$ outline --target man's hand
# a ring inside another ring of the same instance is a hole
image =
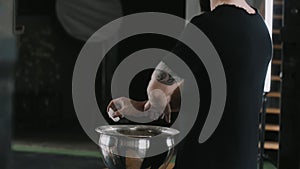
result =
[[[152,102],[146,101],[135,101],[131,99],[124,97],[122,97],[112,100],[107,107],[107,112],[111,118],[115,121],[119,121],[114,119],[116,119],[121,118],[125,116],[137,117],[144,118],[148,118],[152,120],[156,120],[160,117],[162,116],[162,118],[171,113],[171,110],[169,105],[164,105],[167,103],[165,98],[159,95],[163,93],[156,92],[153,92],[151,98],[156,100],[152,100]],[[150,103],[154,103],[155,104],[150,104]]]
[[[114,113],[112,115],[113,118],[127,116],[141,117],[145,117],[146,115],[144,112],[144,106],[146,102],[147,101],[138,102],[140,101],[135,101],[125,97],[121,97],[111,101],[107,107],[107,112],[109,112],[111,108],[112,109]]]

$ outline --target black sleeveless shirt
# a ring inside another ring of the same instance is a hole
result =
[[[192,129],[184,140],[178,146],[178,150],[175,169],[257,169],[257,164],[258,148],[259,112],[261,107],[264,84],[268,64],[271,58],[272,52],[272,45],[269,33],[263,19],[256,10],[256,14],[249,14],[244,9],[231,5],[221,5],[211,12],[204,13],[192,19],[192,23],[202,30],[210,40],[218,52],[224,68],[227,82],[227,98],[224,113],[220,123],[213,135],[204,143],[198,143],[199,135],[205,121],[210,104],[210,99],[205,99],[210,97],[210,85],[202,81],[207,80],[206,76],[201,70],[205,68],[198,64],[198,71],[199,78],[197,79],[201,95],[201,102],[197,120]],[[184,50],[177,48],[174,53],[184,53]],[[197,67],[197,65],[192,66]]]

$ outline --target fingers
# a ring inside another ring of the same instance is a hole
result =
[[[121,116],[121,115],[120,111],[126,107],[127,105],[125,103],[125,98],[121,98],[123,97],[119,98],[118,98],[111,101],[107,107],[107,112],[111,111],[109,110],[112,109],[113,113],[114,111],[117,116]],[[119,113],[116,113],[117,112]]]
[[[107,107],[107,112],[111,111],[109,110],[112,109],[113,111],[117,111],[116,106],[115,108],[114,100],[110,101],[110,102]]]
[[[164,116],[165,120],[167,123],[171,123],[171,108],[170,104],[168,104],[164,112]]]
[[[151,105],[150,101],[147,101],[145,105],[144,106],[144,111],[146,111],[150,109]]]
[[[111,119],[115,122],[118,122],[120,119],[120,117],[116,116],[116,115],[112,108],[109,108],[108,114]]]
[[[111,101],[107,107],[107,112],[109,116],[114,122],[118,122],[123,116],[120,112],[120,111],[122,108],[122,98],[117,98],[119,99],[115,99]]]
[[[124,117],[123,114],[118,111],[115,111],[113,114],[113,116],[114,118],[119,117],[123,118]]]

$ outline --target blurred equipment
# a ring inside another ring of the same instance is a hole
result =
[[[103,26],[109,22],[122,16],[122,8],[120,0],[91,0],[87,2],[80,0],[56,0],[56,10],[57,16],[64,28],[70,35],[78,39],[85,41],[95,32]],[[113,29],[111,33],[115,33]],[[108,35],[101,35],[104,36],[110,36]]]
[[[6,169],[10,167],[11,151],[10,149],[11,145],[11,130],[12,104],[13,82],[13,69],[16,57],[16,39],[13,32],[14,28],[14,0],[0,0],[0,12],[1,10],[0,19],[0,169]]]
[[[259,169],[263,169],[264,167],[264,146],[261,146],[265,144],[265,134],[266,118],[265,120],[266,116],[266,112],[267,100],[268,102],[266,95],[266,93],[263,94],[263,99],[262,110],[260,116],[260,124],[261,126],[259,132],[259,146],[260,144],[259,149]]]
[[[299,104],[300,100],[300,93],[299,89],[300,83],[300,67],[299,69],[300,60],[300,4],[298,0],[284,0],[284,17],[282,18],[284,21],[283,28],[281,31],[281,36],[283,43],[283,64],[282,87],[282,96],[281,119],[280,147],[279,166],[280,169],[299,169],[300,165],[300,134],[299,130],[300,126],[300,108]]]
[[[204,12],[208,10],[202,8],[203,2],[204,4],[209,0],[189,0],[187,1],[186,2],[186,12],[185,19],[189,21],[191,21],[192,18],[200,14],[202,13],[200,12]]]

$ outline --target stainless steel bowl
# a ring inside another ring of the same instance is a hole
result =
[[[176,151],[175,150],[174,144],[176,136],[179,132],[177,130],[169,128],[156,126],[134,125],[113,125],[109,126],[102,126],[96,129],[97,132],[100,133],[99,144],[105,165],[110,169],[149,169],[165,169],[168,165],[170,161],[174,156]]]

